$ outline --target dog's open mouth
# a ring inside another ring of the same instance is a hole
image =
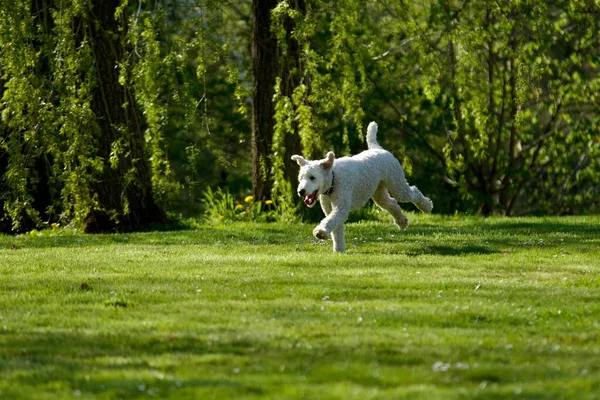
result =
[[[314,192],[305,196],[304,200],[304,204],[309,207],[313,207],[316,202],[317,198],[318,190],[315,190]]]

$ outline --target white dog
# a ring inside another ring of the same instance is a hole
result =
[[[324,160],[310,161],[297,154],[290,157],[300,165],[298,195],[304,198],[304,203],[309,207],[313,207],[319,197],[325,217],[313,231],[313,235],[319,239],[326,239],[332,234],[334,252],[345,252],[344,224],[351,210],[359,209],[371,198],[381,208],[389,212],[393,217],[397,226],[402,229],[408,227],[408,220],[397,202],[412,202],[422,211],[430,213],[433,207],[432,201],[421,193],[418,188],[407,183],[404,172],[399,162],[394,156],[379,145],[376,138],[377,125],[374,121],[368,125],[366,138],[369,149],[355,156],[336,159],[333,152],[329,152]]]

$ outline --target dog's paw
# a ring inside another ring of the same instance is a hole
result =
[[[326,231],[322,228],[319,226],[318,226],[313,230],[313,234],[315,238],[322,240],[326,240],[328,239],[328,235]]]
[[[401,216],[395,219],[395,224],[402,230],[406,229],[409,225],[409,221],[408,219],[405,215],[401,215]]]

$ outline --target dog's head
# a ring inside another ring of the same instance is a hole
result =
[[[300,197],[304,197],[304,203],[309,207],[313,207],[316,203],[319,194],[326,192],[331,187],[332,177],[332,167],[334,162],[335,156],[333,152],[328,152],[325,159],[313,161],[307,160],[303,157],[299,155],[294,155],[290,158],[297,162],[300,167],[299,177],[298,194]]]

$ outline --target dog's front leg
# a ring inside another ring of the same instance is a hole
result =
[[[344,225],[342,222],[332,233],[333,247],[333,251],[336,252],[345,252],[345,240]]]
[[[344,251],[344,230],[343,223],[347,220],[349,213],[348,208],[342,207],[337,207],[328,214],[326,218],[322,220],[320,224],[313,230],[313,234],[316,238],[326,240],[333,231],[334,251]]]
[[[325,230],[322,225],[324,224],[325,220],[332,212],[332,206],[331,202],[329,198],[321,198],[320,201],[321,207],[326,217],[326,218],[322,220],[320,224],[313,230],[313,236],[318,239],[327,240],[329,235]]]

